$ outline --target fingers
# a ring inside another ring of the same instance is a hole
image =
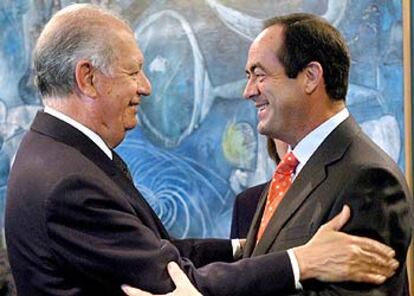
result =
[[[364,257],[360,259],[360,260],[368,265],[375,266],[375,267],[384,269],[388,277],[395,272],[399,265],[399,263],[397,260],[379,255],[379,254],[368,251],[366,251],[362,249],[360,252],[360,256],[364,256]]]
[[[344,205],[344,206],[341,212],[332,219],[325,224],[320,228],[323,228],[325,230],[333,230],[337,231],[341,229],[346,223],[349,220],[350,216],[350,209],[348,205]]]
[[[369,252],[362,249],[360,249],[357,255],[354,260],[357,269],[363,270],[364,273],[369,274],[383,276],[387,278],[391,277],[395,272],[399,265],[398,261],[394,259],[386,259],[378,254]]]
[[[364,238],[356,236],[352,236],[352,239],[354,244],[359,246],[365,250],[371,252],[376,253],[380,255],[386,259],[390,259],[394,257],[395,257],[395,252],[391,247],[369,238]]]
[[[333,219],[322,227],[306,245],[294,248],[293,250],[298,262],[300,270],[301,280],[309,278],[316,278],[323,281],[329,281],[333,282],[342,281],[347,281],[366,282],[375,284],[382,283],[387,278],[393,275],[399,264],[393,257],[396,253],[389,247],[372,239],[359,237],[347,234],[334,230],[336,228],[341,226],[349,217],[349,207],[344,207],[343,211]]]
[[[174,295],[181,296],[202,296],[196,289],[192,284],[185,274],[175,262],[170,262],[167,266],[168,272],[173,281],[177,288],[172,292],[168,293],[164,295],[157,295],[160,296],[170,296]],[[122,285],[121,288],[127,296],[133,296],[157,296],[151,293],[135,288],[131,287],[127,285]]]
[[[167,266],[168,272],[173,281],[177,288],[177,289],[181,287],[186,287],[192,285],[185,273],[180,268],[177,263],[173,262],[169,262]]]
[[[176,290],[171,294],[169,295],[186,296],[203,296],[199,292],[193,285],[190,281],[187,276],[180,268],[175,262],[169,262],[167,266],[168,272],[173,281],[176,286]]]
[[[124,292],[126,295],[131,296],[157,296],[155,295],[136,288],[132,288],[131,286],[126,285],[122,285],[121,288]]]
[[[377,274],[365,273],[361,273],[363,272],[359,273],[357,280],[355,278],[354,281],[357,282],[361,282],[373,284],[377,284],[378,285],[383,283],[386,281],[387,277],[382,275]]]
[[[335,281],[348,280],[358,282],[365,282],[375,284],[380,284],[390,277],[394,274],[399,265],[398,261],[386,255],[375,252],[376,248],[370,248],[380,243],[367,239],[358,238],[343,234],[342,236],[353,239],[344,242],[342,245],[342,251],[343,253],[341,257],[336,256],[336,261],[332,261],[333,263],[342,265],[342,267],[338,265],[337,271],[344,267],[344,274],[332,280]]]

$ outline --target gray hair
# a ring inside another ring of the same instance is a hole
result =
[[[61,10],[51,18],[40,35],[34,50],[33,58],[35,75],[35,81],[40,93],[43,98],[65,96],[73,92],[76,86],[75,75],[75,70],[77,62],[81,60],[88,60],[95,67],[107,75],[111,75],[111,67],[115,59],[117,58],[113,42],[107,39],[111,38],[112,25],[116,28],[120,27],[131,31],[126,21],[113,12],[95,5],[87,4],[73,4]]]

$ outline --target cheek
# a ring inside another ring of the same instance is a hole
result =
[[[123,126],[124,129],[129,130],[135,128],[138,123],[138,120],[136,114],[133,110],[130,110],[131,108],[130,109],[125,112],[124,112],[122,120]]]

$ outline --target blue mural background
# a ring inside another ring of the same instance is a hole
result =
[[[325,17],[341,31],[347,39],[352,54],[351,83],[347,99],[350,110],[367,134],[377,142],[404,169],[403,132],[402,7],[401,1],[379,0],[265,0],[259,1],[237,0],[174,0],[144,1],[121,0],[117,1],[90,1],[113,8],[128,19],[135,31],[138,42],[145,55],[145,70],[153,86],[153,94],[142,102],[139,113],[140,126],[128,134],[118,150],[130,167],[136,185],[155,210],[172,235],[179,237],[228,237],[234,196],[242,190],[265,180],[271,175],[273,164],[267,157],[265,139],[256,132],[256,110],[252,104],[240,98],[245,82],[244,66],[249,45],[260,30],[262,20],[275,15],[303,11],[315,13]],[[8,173],[16,150],[36,111],[42,107],[33,83],[31,71],[31,50],[43,25],[55,11],[73,2],[61,0],[0,0],[0,216],[2,222]]]

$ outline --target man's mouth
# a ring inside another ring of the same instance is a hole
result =
[[[266,109],[269,104],[268,102],[264,102],[266,103],[256,104],[256,107],[258,110],[260,112]]]

